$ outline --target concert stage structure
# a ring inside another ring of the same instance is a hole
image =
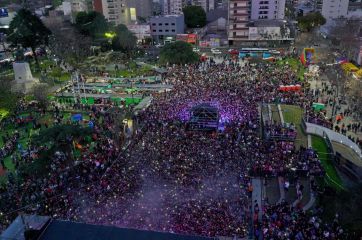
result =
[[[208,104],[200,104],[191,108],[189,113],[190,115],[190,119],[188,123],[188,129],[191,130],[199,130],[212,131],[217,130],[219,123],[219,113],[217,108],[212,106]]]

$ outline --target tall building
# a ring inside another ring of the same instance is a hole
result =
[[[251,18],[252,20],[265,19],[284,19],[285,15],[285,0],[279,0],[275,1],[267,0],[254,0],[253,2],[252,0]]]
[[[338,18],[343,17],[347,17],[348,12],[349,0],[323,0],[322,7],[322,14],[327,20],[330,19]]]
[[[166,15],[176,15],[183,14],[182,9],[184,5],[185,1],[183,0],[161,0],[163,7],[163,14]]]
[[[99,12],[103,14],[108,21],[116,25],[123,24],[128,25],[137,22],[139,17],[141,17],[145,19],[149,18],[152,14],[152,0],[94,0],[93,4],[94,10]]]
[[[230,44],[243,41],[257,41],[261,40],[263,34],[264,35],[274,36],[276,38],[280,36],[281,23],[285,16],[285,6],[286,0],[237,0],[229,0],[228,12],[229,16],[228,23],[228,37]]]
[[[210,10],[214,10],[215,8],[215,0],[193,0],[189,3],[191,3],[191,5],[201,6],[205,11],[205,12],[209,12]]]
[[[229,0],[228,12],[229,18],[228,38],[229,42],[233,43],[235,41],[239,41],[246,40],[248,39],[249,31],[248,24],[250,19],[250,15],[251,3],[249,0]]]

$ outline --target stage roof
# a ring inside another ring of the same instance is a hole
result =
[[[194,236],[182,235],[167,233],[148,231],[132,229],[121,228],[109,226],[93,225],[81,223],[77,223],[68,221],[53,220],[42,234],[39,240],[85,240],[83,239],[92,240],[159,240],[211,240],[217,238],[211,238]]]

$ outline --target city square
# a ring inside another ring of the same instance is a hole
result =
[[[66,0],[41,3],[34,1],[7,2],[0,6],[0,44],[2,51],[0,66],[0,239],[286,239],[360,239],[362,235],[362,184],[362,113],[361,20],[355,17],[362,3],[350,1],[345,10],[339,5],[338,12],[346,11],[352,20],[338,20],[327,0],[320,6],[314,6],[312,1],[279,1],[275,3],[239,0],[219,1],[184,1],[178,0],[156,1],[139,0],[127,2],[124,10],[128,14],[115,13],[110,0]]]

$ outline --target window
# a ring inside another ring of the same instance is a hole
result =
[[[170,23],[165,23],[166,26],[170,25],[168,24]]]
[[[156,30],[153,30],[153,32],[156,32]]]
[[[167,30],[166,28],[165,32],[169,32],[168,28]]]
[[[175,32],[175,29],[170,30],[173,32]]]
[[[157,24],[160,26],[162,26],[162,23]]]
[[[163,32],[163,30],[161,29],[159,29],[159,32]]]
[[[175,26],[175,23],[171,23],[172,26]]]
[[[152,26],[156,26],[156,23],[152,23]]]

